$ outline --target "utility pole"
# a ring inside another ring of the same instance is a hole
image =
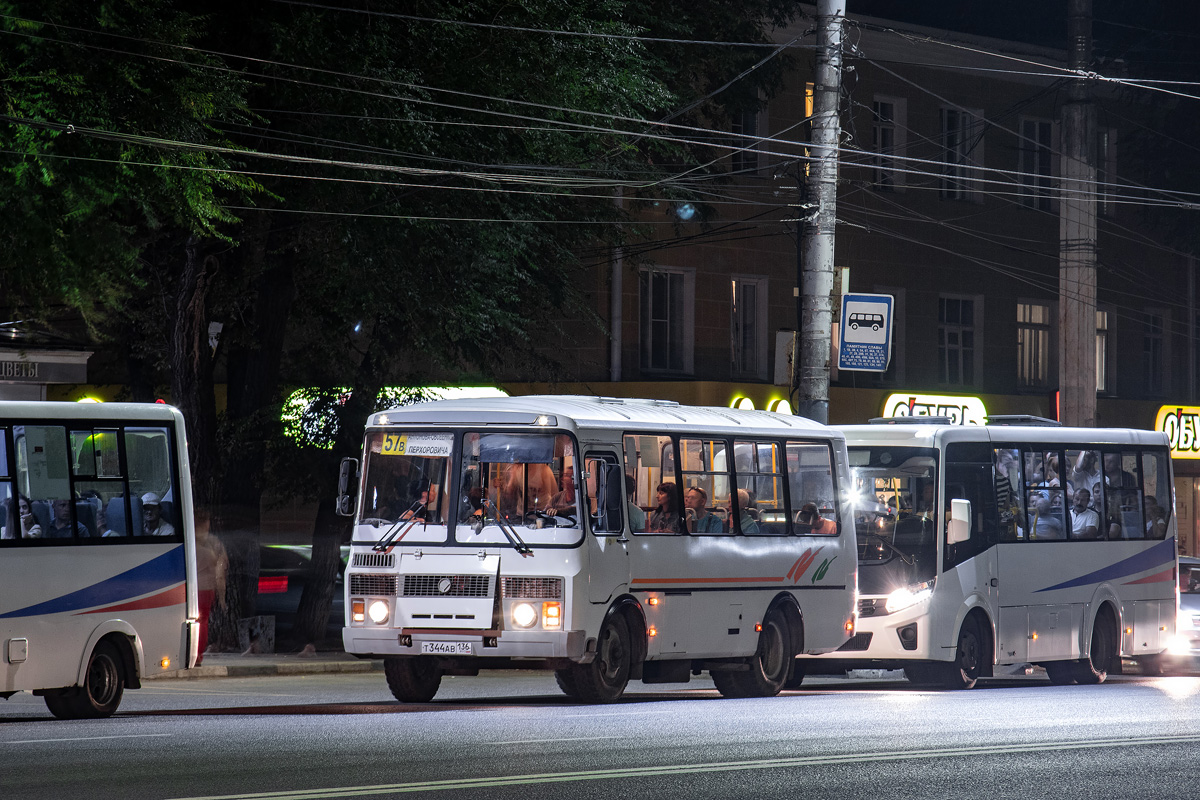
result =
[[[1091,427],[1096,422],[1096,272],[1097,250],[1096,219],[1095,112],[1087,79],[1078,76],[1069,83],[1067,101],[1062,110],[1062,197],[1060,205],[1059,294],[1059,325],[1061,333],[1059,344],[1060,419],[1065,425]],[[1071,69],[1082,73],[1090,70],[1092,61],[1091,0],[1069,0],[1068,27]]]
[[[834,279],[834,253],[840,122],[839,114],[842,59],[842,33],[846,10],[846,0],[817,0],[818,46],[817,50],[811,149],[806,198],[817,206],[812,216],[800,224],[799,302],[798,339],[793,354],[793,379],[797,400],[796,414],[821,423],[828,423],[832,315],[831,301]]]

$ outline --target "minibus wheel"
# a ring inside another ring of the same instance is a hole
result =
[[[82,686],[46,692],[44,697],[47,707],[55,717],[62,719],[106,718],[112,716],[121,702],[125,685],[125,677],[121,658],[115,646],[107,641],[100,641],[91,654]]]
[[[596,655],[591,663],[574,665],[569,668],[570,676],[565,682],[560,679],[559,684],[565,693],[587,702],[612,702],[620,697],[628,683],[632,664],[632,647],[628,624],[621,613],[613,612],[603,623],[596,644]],[[569,690],[572,686],[576,692],[574,696]]]
[[[439,689],[442,673],[435,657],[429,656],[400,656],[384,658],[384,670],[389,688],[396,699],[401,702],[429,702]]]
[[[763,621],[755,654],[749,660],[749,671],[712,672],[715,687],[726,697],[769,697],[779,694],[787,680],[795,658],[789,627],[784,615],[776,608],[768,612]]]

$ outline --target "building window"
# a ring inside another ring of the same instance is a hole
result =
[[[640,273],[640,366],[645,371],[688,373],[692,368],[694,273],[676,270],[648,269]]]
[[[1096,311],[1096,392],[1105,394],[1109,391],[1107,370],[1108,350],[1108,311]]]
[[[943,296],[939,298],[939,350],[939,380],[943,385],[974,385],[975,325],[975,300]]]
[[[766,354],[766,318],[767,280],[762,278],[736,277],[731,280],[732,303],[731,324],[732,370],[735,376],[765,379],[767,363]]]
[[[1163,377],[1164,363],[1164,314],[1158,311],[1143,312],[1143,355],[1142,359],[1143,379],[1143,386],[1148,394],[1162,394],[1164,385]]]
[[[977,167],[983,163],[983,132],[982,115],[963,110],[944,108],[941,112],[941,140],[943,151],[943,177],[941,183],[941,196],[945,199],[978,200],[982,197],[975,184]]]
[[[1053,139],[1054,125],[1051,121],[1024,119],[1021,123],[1021,138],[1019,144],[1019,173],[1022,203],[1029,207],[1045,211],[1051,211],[1054,197],[1053,180]]]
[[[756,172],[759,168],[759,113],[755,110],[745,110],[735,115],[732,124],[732,131],[735,135],[733,143],[736,148],[732,155],[731,170],[736,173],[743,172]]]
[[[1050,347],[1051,331],[1051,308],[1048,304],[1032,303],[1017,303],[1018,385],[1028,388],[1046,388],[1049,384]]]
[[[877,191],[896,191],[904,186],[904,172],[897,171],[899,164],[896,157],[903,157],[905,147],[906,103],[903,98],[876,97],[872,105],[872,176],[871,180],[873,188]]]

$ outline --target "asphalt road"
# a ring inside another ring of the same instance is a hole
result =
[[[1095,687],[1056,687],[1037,679],[995,680],[967,693],[918,691],[903,681],[812,680],[804,689],[771,699],[721,700],[707,679],[665,689],[634,684],[625,701],[609,706],[578,706],[559,694],[551,676],[532,673],[491,673],[475,678],[447,678],[433,704],[404,706],[391,701],[380,673],[154,682],[127,696],[117,717],[105,721],[67,722],[51,720],[40,699],[21,694],[0,705],[0,798],[341,798],[345,797],[628,798],[1016,798],[1195,797],[1195,755],[1200,752],[1200,678],[1119,678]]]

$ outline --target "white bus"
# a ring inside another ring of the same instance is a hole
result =
[[[194,665],[197,647],[197,602],[190,484],[182,415],[175,409],[160,404],[0,403],[0,506],[3,510],[0,546],[0,697],[26,690],[43,697],[52,714],[61,718],[98,718],[113,715],[126,688],[139,688],[141,677]]]
[[[833,651],[852,634],[856,562],[849,509],[839,498],[848,481],[842,434],[802,418],[757,411],[686,407],[666,401],[556,396],[426,402],[376,414],[368,420],[357,504],[347,494],[359,465],[352,459],[343,464],[340,509],[356,515],[346,586],[346,652],[383,658],[394,697],[407,703],[432,699],[443,675],[476,675],[481,668],[553,669],[565,694],[591,702],[616,700],[631,678],[648,683],[684,682],[706,670],[725,696],[770,696],[803,676],[791,673],[796,654]]]
[[[805,662],[810,671],[849,668],[903,668],[911,682],[965,689],[1003,665],[1040,664],[1054,683],[1097,683],[1120,668],[1121,657],[1137,658],[1152,666],[1175,632],[1177,558],[1171,463],[1165,435],[1139,430],[1066,428],[1039,418],[991,418],[987,426],[953,425],[940,418],[901,417],[844,427],[858,497],[856,519],[859,562],[859,621],[856,635],[833,655]]]

